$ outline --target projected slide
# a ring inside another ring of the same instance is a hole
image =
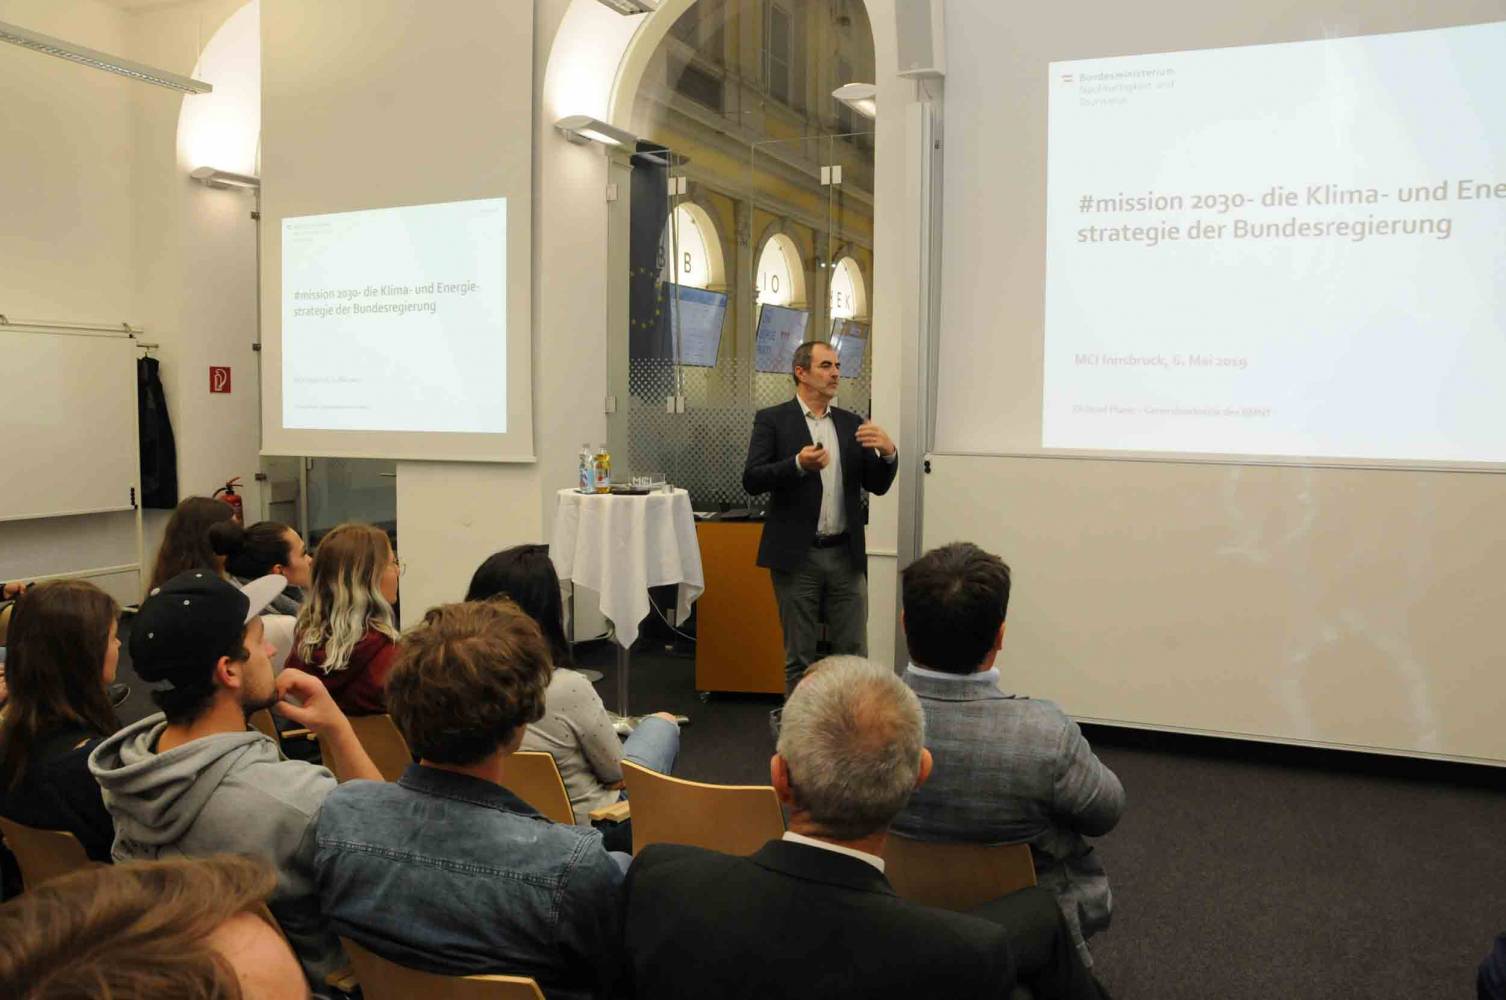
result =
[[[1506,23],[1386,35],[1050,64],[1042,446],[1051,448],[1469,462],[1506,462],[1506,93]]]
[[[284,219],[283,224],[282,376],[283,426],[300,429],[443,432],[496,434],[507,432],[506,199],[487,199]]]

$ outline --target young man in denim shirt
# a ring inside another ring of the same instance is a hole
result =
[[[437,607],[404,636],[385,691],[390,715],[418,758],[397,783],[361,781],[345,783],[328,796],[318,821],[315,864],[324,911],[339,934],[398,964],[447,975],[498,973],[533,977],[552,1000],[606,995],[618,967],[620,865],[604,850],[600,834],[588,827],[553,824],[503,787],[504,761],[521,743],[527,724],[541,718],[551,670],[549,649],[536,624],[510,601],[495,600]]]

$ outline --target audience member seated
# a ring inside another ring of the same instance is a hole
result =
[[[1029,842],[1039,884],[1055,892],[1086,963],[1092,964],[1084,939],[1109,925],[1112,899],[1106,875],[1087,838],[1112,831],[1126,806],[1120,779],[1095,756],[1079,727],[1052,702],[1002,693],[995,663],[1002,646],[1010,587],[1010,570],[1001,559],[965,542],[929,551],[902,573],[903,624],[911,660],[903,679],[918,696],[926,716],[927,744],[936,761],[932,780],[915,794],[894,824],[894,832],[920,839],[997,843]]]
[[[275,741],[246,726],[249,713],[268,707],[322,735],[344,771],[377,780],[380,774],[362,749],[348,721],[318,681],[298,671],[286,671],[274,681],[259,611],[285,586],[283,577],[266,577],[241,590],[205,569],[177,575],[145,599],[133,623],[129,642],[133,665],[143,680],[164,685],[152,693],[162,712],[123,729],[96,748],[89,762],[116,827],[113,855],[117,862],[224,853],[250,854],[273,864],[278,881],[269,903],[314,984],[346,963],[340,945],[319,914],[310,828],[336,781],[326,768],[281,758]]]
[[[399,565],[386,534],[373,525],[352,523],[335,528],[321,539],[313,560],[310,589],[297,621],[294,645],[284,668],[304,671],[321,679],[343,711],[355,716],[386,713],[384,690],[396,653],[397,631],[393,607],[398,598]]]
[[[527,724],[542,717],[551,668],[548,647],[536,624],[512,602],[501,599],[436,607],[404,635],[387,690],[390,716],[420,759],[395,783],[358,781],[342,784],[326,800],[318,822],[316,868],[323,909],[338,933],[397,964],[446,975],[493,973],[532,976],[551,998],[587,997],[604,993],[621,954],[618,915],[621,867],[603,848],[600,832],[588,828],[551,823],[501,786],[505,757],[519,748]]]
[[[139,863],[76,873],[54,881],[0,907],[0,995],[17,1000],[74,1000],[81,997],[306,1000],[310,992],[289,945],[268,918],[264,904],[275,888],[276,874],[264,864],[242,857],[223,856],[210,859]]]
[[[219,573],[224,573],[224,559],[210,546],[209,531],[215,524],[234,519],[234,510],[226,503],[206,497],[189,497],[180,501],[169,519],[159,548],[148,588],[149,592],[161,586],[168,580],[188,570],[211,569]]]
[[[642,998],[782,999],[1009,997],[1018,978],[1041,998],[1097,998],[1098,987],[1080,961],[1065,922],[1050,892],[1032,888],[990,903],[975,915],[938,910],[898,898],[883,875],[882,851],[889,823],[931,770],[921,711],[913,693],[887,668],[845,655],[814,664],[787,700],[771,772],[773,787],[790,812],[789,832],[746,859],[682,845],[652,844],[637,854],[624,889],[627,963],[634,995]]]
[[[578,823],[586,824],[590,812],[620,800],[623,783],[621,762],[624,757],[647,768],[670,774],[679,751],[679,727],[673,715],[661,712],[643,718],[624,744],[617,736],[612,721],[593,685],[581,674],[571,669],[574,660],[565,637],[560,585],[546,545],[522,545],[492,555],[474,573],[465,599],[470,602],[504,594],[535,620],[547,640],[554,669],[547,688],[544,718],[528,726],[521,749],[549,752],[558,767]],[[610,849],[631,850],[626,824],[608,833]]]
[[[8,634],[9,650],[6,672],[10,701],[0,721],[0,815],[29,827],[70,832],[94,861],[109,862],[115,829],[88,766],[89,755],[101,741],[121,728],[106,691],[115,678],[120,645],[117,635],[118,605],[96,586],[81,580],[56,580],[32,586],[18,603]]]
[[[236,520],[216,523],[209,531],[210,547],[223,559],[226,572],[232,580],[242,585],[264,576],[277,575],[287,578],[287,586],[267,608],[269,613],[296,617],[301,609],[304,593],[310,587],[312,560],[302,539],[293,528],[277,522],[263,521],[246,528]]]

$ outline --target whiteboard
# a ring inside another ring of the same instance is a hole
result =
[[[137,431],[135,341],[123,336],[0,330],[0,396],[4,401],[4,485],[0,489],[0,521],[131,510],[139,478],[139,441]]]
[[[1498,623],[1506,598],[1506,537],[1498,527],[1506,502],[1506,477],[1479,474],[966,456],[933,456],[925,482],[924,547],[965,539],[999,555],[1011,566],[1013,580],[1000,668],[1005,690],[1054,700],[1075,717],[1110,723],[1506,764],[1500,706],[1506,703],[1506,655]]]

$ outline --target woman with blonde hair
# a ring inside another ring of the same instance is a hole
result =
[[[95,585],[81,580],[55,580],[29,587],[19,599],[9,631],[6,676],[10,698],[0,722],[0,815],[24,825],[75,834],[93,861],[109,862],[114,830],[98,785],[87,768],[88,756],[101,740],[121,728],[106,691],[116,674],[120,644],[117,634],[118,604]]]
[[[314,556],[310,586],[297,620],[293,648],[283,668],[303,670],[321,679],[340,708],[348,715],[385,714],[385,684],[396,655],[397,631],[393,609],[397,598],[400,567],[385,532],[369,524],[349,523],[333,529],[319,542]]]

